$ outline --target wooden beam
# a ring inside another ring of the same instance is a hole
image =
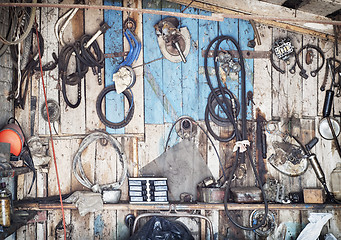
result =
[[[213,210],[224,211],[224,206],[222,203],[218,204],[208,203],[168,204],[138,204],[120,203],[118,204],[104,204],[103,210],[125,210],[132,211],[136,210],[155,211],[168,211],[173,205],[177,211],[198,210]],[[269,209],[278,210],[324,210],[341,209],[341,205],[335,204],[269,204]],[[21,204],[17,203],[15,207],[17,209],[42,210],[53,210],[60,209],[60,204],[58,203],[43,204],[35,203],[25,203]],[[246,210],[263,209],[265,204],[245,204],[229,203],[227,206],[229,210]],[[73,204],[64,204],[64,209],[76,210],[78,208]]]
[[[327,31],[313,30],[307,27],[312,24],[304,24],[300,26],[291,24],[292,22],[289,23],[270,20],[271,19],[253,19],[258,23],[280,28],[298,33],[311,35],[323,39],[334,40],[332,26],[330,26],[331,29]],[[239,12],[230,8],[223,7],[223,3],[220,7],[209,3],[205,3],[196,1],[192,2],[192,0],[167,0],[188,6],[190,4],[191,7],[198,8],[204,10],[218,13],[222,13],[224,17],[235,16],[242,18],[242,16],[247,16],[246,13]],[[295,19],[293,15],[292,20]],[[320,17],[324,19],[328,18]]]

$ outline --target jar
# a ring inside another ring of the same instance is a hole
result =
[[[10,191],[6,188],[6,183],[0,183],[0,225],[4,227],[9,227],[11,222],[11,195]]]
[[[341,163],[339,162],[331,173],[331,186],[332,192],[334,195],[336,199],[341,201]]]

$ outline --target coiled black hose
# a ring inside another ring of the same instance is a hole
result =
[[[116,90],[115,85],[110,85],[102,90],[99,94],[96,103],[96,108],[97,114],[102,123],[108,127],[115,129],[122,128],[128,124],[131,120],[133,116],[134,112],[134,107],[133,96],[131,92],[127,89],[122,92],[125,97],[127,98],[129,105],[129,109],[127,114],[122,121],[116,123],[109,120],[108,120],[103,112],[102,107],[102,103],[104,98],[108,93],[113,91],[116,92]]]
[[[100,76],[101,70],[104,66],[104,55],[98,44],[96,40],[87,48],[85,46],[87,42],[92,38],[88,35],[83,35],[80,39],[73,44],[67,45],[63,47],[59,55],[59,69],[60,77],[62,81],[62,91],[64,100],[69,107],[73,108],[77,108],[81,101],[81,81],[84,77],[87,72],[89,67],[91,67],[93,71],[94,75]],[[67,95],[66,85],[77,85],[77,99],[76,103],[71,103]],[[72,56],[75,56],[76,67],[75,71],[69,74],[68,69],[70,62]],[[99,82],[101,82],[101,78],[99,78]]]
[[[231,37],[227,36],[218,36],[210,42],[205,53],[204,61],[204,65],[206,78],[212,94],[219,105],[233,126],[234,128],[234,133],[237,141],[247,140],[247,132],[246,109],[246,93],[245,70],[244,61],[243,57],[242,52],[237,41]],[[212,82],[208,70],[208,54],[211,47],[215,44],[213,57],[214,61],[214,65],[218,88],[219,88],[221,92],[225,92],[226,90],[222,84],[220,79],[219,68],[216,58],[218,56],[218,52],[220,45],[224,41],[229,41],[233,43],[238,52],[239,56],[239,63],[241,67],[241,107],[242,127],[242,131],[239,130],[234,111],[230,104],[228,99],[225,94],[218,95],[217,91]],[[227,202],[230,197],[230,189],[234,173],[238,167],[239,161],[239,157],[245,156],[244,153],[240,153],[238,149],[236,154],[231,173],[228,178],[226,188],[224,199],[224,206],[225,212],[230,221],[236,226],[242,229],[251,231],[259,228],[266,222],[266,218],[265,216],[258,225],[250,227],[247,227],[240,224],[233,218],[229,211],[227,206]],[[249,160],[256,179],[261,190],[264,201],[264,209],[265,213],[264,216],[268,215],[268,204],[266,198],[265,193],[262,182],[257,172],[257,170],[252,158],[250,150],[248,146],[245,147],[247,148],[246,152]]]

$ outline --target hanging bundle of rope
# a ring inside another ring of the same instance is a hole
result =
[[[233,177],[240,162],[245,161],[245,154],[247,155],[259,187],[262,192],[265,208],[265,217],[268,213],[268,206],[263,185],[259,176],[255,165],[252,158],[250,148],[247,143],[248,142],[247,137],[246,102],[246,90],[245,69],[243,56],[239,44],[234,38],[227,36],[218,36],[209,43],[205,53],[204,64],[206,79],[211,90],[206,109],[205,120],[208,130],[217,140],[225,142],[231,141],[232,139],[236,139],[236,148],[235,160],[233,164],[232,169],[227,180],[226,189],[224,199],[224,204],[225,212],[231,222],[238,227],[244,230],[249,230],[251,231],[260,228],[265,222],[267,218],[263,218],[258,225],[249,227],[239,224],[232,216],[228,208],[227,203],[230,198],[230,190]],[[241,121],[242,129],[240,130],[238,126],[237,120],[239,104],[235,96],[222,83],[219,70],[218,55],[223,43],[226,43],[229,47],[231,43],[234,50],[237,49],[241,74],[240,73],[241,91],[241,101],[240,105],[241,113]],[[210,127],[209,114],[213,122],[219,120],[215,112],[217,105],[223,111],[224,116],[220,122],[229,122],[233,127],[233,132],[229,137],[225,138],[220,137],[216,134],[212,134],[212,128]],[[216,78],[216,84],[219,87],[215,87],[209,74],[208,65],[208,56],[209,52],[212,47],[214,48],[213,59]]]

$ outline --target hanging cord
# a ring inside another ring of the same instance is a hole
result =
[[[60,201],[62,213],[63,226],[64,230],[64,240],[68,239],[67,238],[66,228],[65,215],[63,203],[62,198],[60,183],[59,177],[57,164],[54,145],[52,131],[49,113],[47,99],[46,91],[45,89],[44,76],[42,65],[41,55],[39,43],[38,27],[36,27],[36,32],[38,48],[40,68],[41,77],[43,90],[45,102],[47,118],[48,118],[48,123],[50,136],[52,149],[54,162],[56,174],[57,181],[59,194]],[[36,18],[35,21],[36,26],[38,26],[37,23]]]
[[[243,56],[240,48],[238,42],[231,37],[227,36],[218,36],[210,42],[205,53],[204,64],[206,78],[209,86],[219,106],[223,111],[233,125],[236,138],[236,141],[239,142],[247,140],[247,132],[246,109],[246,92],[245,69]],[[214,55],[213,57],[216,77],[218,86],[221,92],[224,92],[224,87],[221,82],[220,78],[218,62],[216,60],[218,53],[220,45],[224,41],[229,41],[233,43],[238,52],[239,56],[239,63],[241,67],[241,106],[242,128],[241,133],[240,131],[234,115],[234,111],[228,103],[228,100],[225,94],[219,95],[216,92],[209,75],[208,68],[208,54],[211,47],[216,43],[214,50]],[[239,162],[239,157],[241,157],[241,164],[245,159],[245,152],[241,153],[239,149],[238,149],[235,156],[235,160],[233,164],[232,171],[228,178],[225,192],[224,201],[224,206],[225,212],[230,221],[236,226],[244,230],[252,231],[259,228],[263,226],[266,221],[266,217],[263,218],[259,224],[255,226],[247,227],[240,224],[234,219],[228,209],[227,202],[230,197],[230,189],[234,174],[238,166]],[[264,209],[265,213],[264,216],[268,215],[268,205],[265,193],[262,182],[259,176],[255,165],[253,161],[249,147],[246,144],[246,153],[250,162],[253,171],[257,182],[261,190],[264,202]]]
[[[207,131],[204,130],[195,120],[191,118],[186,116],[182,116],[174,122],[169,132],[166,142],[164,150],[164,152],[166,152],[170,139],[172,131],[176,124],[180,121],[184,119],[186,119],[190,121],[201,129],[210,141],[214,149],[218,159],[220,166],[222,170],[223,175],[225,179],[227,178],[225,173],[224,169],[220,156],[214,143],[213,142],[212,138],[208,135]],[[221,179],[220,177],[219,179]]]

